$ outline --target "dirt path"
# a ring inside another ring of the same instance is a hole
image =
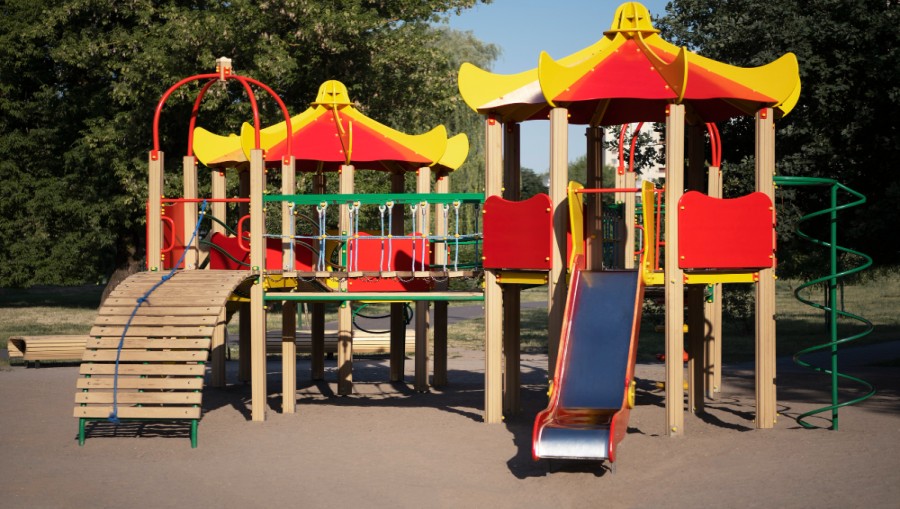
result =
[[[860,368],[879,386],[879,396],[857,407],[840,410],[840,432],[800,429],[790,417],[826,400],[826,382],[817,376],[788,371],[779,375],[780,418],[774,430],[753,430],[753,371],[735,368],[726,372],[724,392],[702,417],[687,415],[685,438],[665,438],[662,394],[653,383],[664,378],[663,365],[638,365],[638,406],[632,413],[628,438],[621,444],[615,475],[593,465],[566,465],[550,475],[529,457],[533,415],[545,404],[546,355],[523,356],[524,412],[503,425],[483,425],[483,358],[480,351],[453,351],[450,361],[451,388],[417,395],[407,387],[388,384],[385,359],[357,360],[354,373],[358,395],[343,398],[333,397],[334,383],[315,385],[305,382],[309,363],[299,361],[298,414],[277,414],[280,403],[278,362],[270,362],[271,407],[266,423],[248,422],[249,386],[239,385],[206,390],[199,448],[190,449],[186,426],[138,425],[94,427],[84,448],[77,445],[77,421],[71,416],[77,367],[13,368],[0,372],[0,507],[72,507],[312,507],[316,506],[401,507],[603,507],[840,507],[895,508],[900,506],[900,371],[896,368]],[[333,361],[326,376],[334,381]]]

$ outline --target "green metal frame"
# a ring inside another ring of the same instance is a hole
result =
[[[79,418],[79,446],[83,446],[86,439],[86,426],[88,422],[108,421],[104,418]],[[199,419],[167,419],[173,421],[190,421],[191,427],[191,434],[190,438],[191,442],[191,448],[193,449],[197,448],[198,442],[198,429]],[[145,422],[159,422],[164,419],[119,419],[122,421]]]
[[[335,204],[344,204],[358,202],[364,205],[380,205],[391,201],[397,204],[414,204],[424,202],[431,204],[450,204],[456,202],[471,204],[480,204],[484,202],[484,195],[479,193],[378,193],[374,194],[338,194],[266,195],[262,197],[265,203],[286,201],[300,205],[318,205],[322,203]]]
[[[825,343],[806,348],[794,354],[793,358],[795,363],[831,376],[831,404],[802,414],[796,417],[797,423],[806,428],[816,428],[820,427],[806,421],[808,417],[830,411],[832,430],[838,430],[838,408],[859,403],[873,396],[877,390],[872,384],[862,379],[838,372],[838,346],[867,336],[874,328],[873,324],[863,317],[837,308],[839,279],[864,270],[872,265],[872,258],[860,252],[838,245],[837,241],[838,227],[837,212],[864,204],[866,200],[865,196],[832,179],[824,178],[779,176],[774,179],[777,186],[821,186],[830,188],[830,207],[802,216],[799,224],[824,216],[829,222],[829,236],[828,240],[816,239],[797,228],[797,235],[812,243],[829,249],[830,261],[829,274],[809,281],[799,286],[794,292],[795,298],[807,305],[824,311],[828,324],[829,340]],[[840,378],[861,384],[867,392],[862,396],[843,402],[839,402],[838,387]],[[838,337],[838,317],[846,317],[864,324],[865,328],[862,332],[843,338]],[[811,301],[801,296],[800,292],[804,289],[819,284],[826,284],[828,292],[827,302],[822,304]],[[801,356],[821,350],[830,351],[830,365],[826,368],[813,365],[800,359]],[[863,264],[841,272],[838,265],[838,253],[847,253],[859,256],[865,260]],[[855,200],[839,205],[839,191],[850,194]]]

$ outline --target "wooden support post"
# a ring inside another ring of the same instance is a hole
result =
[[[310,374],[311,380],[316,381],[324,380],[324,359],[325,355],[324,348],[325,324],[325,312],[323,303],[311,303],[311,321],[310,325],[311,339],[311,369]]]
[[[183,205],[183,223],[182,227],[184,247],[185,251],[183,266],[179,268],[191,270],[197,269],[199,262],[199,252],[197,247],[199,244],[199,239],[195,237],[193,245],[187,245],[191,238],[198,221],[198,204],[186,202],[181,205]],[[195,157],[191,156],[183,156],[183,197],[187,199],[196,199],[198,196],[198,186],[197,163]]]
[[[426,392],[429,390],[428,377],[428,324],[429,302],[425,301],[415,301],[415,361],[414,390],[417,392]]]
[[[593,194],[584,195],[586,212],[585,217],[587,245],[586,250],[586,265],[590,271],[603,271],[603,229],[602,225],[603,217],[601,195]],[[604,133],[603,128],[598,126],[591,126],[586,129],[587,144],[586,155],[586,187],[594,189],[602,188],[602,174],[604,163],[603,137]]]
[[[436,387],[446,386],[448,382],[448,312],[449,302],[445,301],[434,302],[433,347],[433,373],[432,384]],[[435,232],[438,237],[446,238],[448,233],[442,204],[437,204],[435,208]],[[437,242],[434,246],[435,254],[435,263],[441,267],[445,266],[448,260],[447,244]],[[435,192],[439,194],[448,194],[450,187],[449,174],[442,173],[437,175],[435,186]],[[435,284],[435,291],[449,291],[449,281],[443,281]]]
[[[568,217],[567,193],[568,177],[568,111],[564,108],[553,108],[550,113],[550,184],[549,194],[554,211],[553,225],[554,231],[554,243],[552,253],[551,268],[548,281],[549,308],[548,319],[548,373],[551,378],[555,372],[567,294],[566,283],[566,264]]]
[[[149,155],[148,205],[147,246],[147,269],[153,271],[163,271],[162,258],[162,229],[161,224],[162,206],[161,202],[164,182],[164,153],[160,151],[151,151]]]
[[[265,421],[267,404],[266,322],[263,281],[265,268],[265,221],[262,198],[266,183],[266,174],[263,151],[255,148],[250,154],[250,215],[251,232],[250,257],[251,269],[259,274],[259,278],[251,288],[250,294],[251,318],[250,344],[251,368],[251,417],[253,421]]]
[[[485,422],[493,424],[502,422],[502,405],[503,401],[502,384],[502,342],[503,338],[502,323],[502,293],[495,270],[485,270],[484,281],[485,337]],[[503,169],[502,160],[502,126],[494,117],[487,117],[485,125],[485,198],[501,194]]]
[[[226,175],[224,170],[214,169],[211,174],[211,195],[214,200],[226,199],[227,183]],[[227,203],[217,201],[210,204],[208,209],[213,217],[227,223]],[[211,232],[225,233],[225,227],[221,224],[215,221],[211,221],[210,228]]]
[[[216,328],[213,334],[210,358],[211,362],[210,387],[224,387],[226,383],[225,365],[226,361],[227,337],[227,315],[224,308],[217,322]],[[226,178],[224,170],[214,169],[211,173],[211,195],[214,200],[224,199],[226,195]],[[227,223],[227,203],[214,201],[208,206],[208,212],[213,217]],[[210,233],[225,233],[224,226],[215,221],[210,221]]]
[[[296,368],[297,363],[296,354],[296,336],[297,302],[284,302],[282,308],[282,413],[296,413],[296,399],[295,395],[297,383]],[[282,267],[285,272],[295,271],[295,257],[293,253],[294,239],[293,240],[295,219],[291,205],[287,202],[282,202],[281,210],[282,216]],[[293,155],[282,163],[282,194],[291,195],[296,194],[296,176]]]
[[[250,382],[251,376],[251,354],[250,349],[251,325],[251,307],[250,303],[240,303],[239,308],[239,368],[238,379],[242,382],[246,383]],[[250,176],[250,170],[247,168],[239,172],[239,197],[244,198],[249,198],[251,193]],[[250,213],[250,203],[240,203],[238,207],[239,211],[239,218],[242,218]]]
[[[504,403],[503,408],[505,415],[510,416],[518,414],[521,406],[521,384],[520,380],[521,348],[520,342],[521,290],[520,285],[507,285],[502,288],[503,294],[503,345],[504,365]],[[521,193],[520,140],[520,125],[515,122],[505,123],[504,154],[503,198],[512,201],[519,201]]]
[[[296,354],[296,333],[297,303],[293,301],[285,301],[282,308],[282,413],[291,414],[296,412],[297,361]]]
[[[352,302],[346,301],[338,308],[338,330],[337,353],[338,375],[337,395],[351,395],[353,390],[352,373]],[[355,170],[352,165],[343,165],[340,170],[339,189],[339,194],[352,194],[354,190],[354,176]],[[350,230],[349,206],[341,203],[339,214],[339,229],[342,235],[347,235]],[[345,292],[349,289],[346,279],[340,283],[340,291]],[[349,251],[343,263],[349,267]]]
[[[722,352],[722,284],[714,284],[712,291],[712,302],[705,303],[706,326],[705,331],[706,336],[705,341],[706,350],[705,357],[707,365],[705,386],[707,398],[715,399],[721,390]],[[710,197],[723,198],[721,169],[715,165],[708,168],[708,193]]]
[[[415,317],[415,378],[414,389],[418,392],[428,392],[428,342],[429,320],[429,301],[418,301],[415,305],[416,310]],[[416,191],[423,194],[431,192],[431,167],[422,167],[417,170]],[[422,220],[419,226],[423,238],[427,238],[431,230],[430,210],[427,206],[424,211],[424,219],[421,210],[418,217]],[[416,257],[420,258],[424,254],[417,250]],[[429,249],[427,241],[423,249]],[[416,265],[416,260],[414,260],[414,268]]]
[[[390,323],[390,382],[404,382],[406,346],[406,335],[405,304],[399,303],[390,304]],[[396,205],[391,215],[390,234],[396,236],[404,235],[404,215],[402,206]],[[391,193],[403,193],[405,176],[403,172],[398,171],[391,174]]]
[[[216,321],[216,325],[212,336],[210,357],[211,363],[211,370],[209,384],[212,387],[224,387],[226,384],[226,371],[225,366],[227,342],[227,311],[224,306]]]
[[[310,326],[311,338],[311,368],[310,372],[311,380],[316,381],[324,380],[325,338],[325,322],[324,317],[325,311],[324,304],[320,303],[312,303],[310,308],[312,317]],[[313,177],[312,193],[316,194],[325,194],[326,190],[326,177],[324,172],[318,171]],[[313,246],[317,254],[320,240],[313,241]]]
[[[678,265],[678,231],[677,210],[678,202],[683,194],[684,172],[684,106],[673,104],[668,106],[666,126],[666,171],[665,202],[667,212],[665,218],[665,287],[666,309],[665,313],[666,369],[665,391],[666,395],[666,433],[670,436],[679,436],[683,434],[684,422],[684,369],[683,362],[684,340],[684,289],[683,272]]]
[[[774,269],[764,269],[759,272],[759,281],[756,285],[756,401],[757,409],[756,424],[757,428],[773,428],[777,418],[776,404],[776,325],[775,276]],[[774,202],[775,150],[775,129],[772,108],[764,108],[757,113],[756,120],[756,190],[765,194]],[[775,222],[775,211],[773,206],[771,221]],[[774,261],[775,255],[773,251],[772,256]]]
[[[636,193],[632,192],[626,192],[623,196],[623,223],[625,231],[624,254],[623,264],[625,269],[630,270],[635,269],[635,241],[636,237],[635,230],[635,211]],[[636,176],[634,172],[626,172],[624,179],[624,187],[632,189],[636,187]]]
[[[688,288],[687,297],[688,351],[690,355],[688,366],[689,379],[688,402],[688,409],[692,412],[702,412],[704,408],[704,400],[707,364],[704,341],[705,336],[704,303],[704,286],[693,285]],[[706,132],[705,125],[701,124],[697,124],[689,126],[688,139],[688,167],[686,177],[686,189],[703,192],[706,184],[704,177],[704,144]]]

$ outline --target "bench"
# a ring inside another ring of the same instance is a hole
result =
[[[10,361],[19,360],[25,363],[34,363],[38,366],[41,361],[77,361],[81,360],[88,339],[88,335],[53,335],[49,336],[14,336],[9,338],[8,347]]]
[[[370,333],[354,328],[353,335],[353,354],[385,354],[390,352],[390,333]],[[297,347],[297,353],[311,354],[311,332],[307,330],[297,330],[295,342]],[[282,336],[280,331],[270,331],[266,335],[266,341],[267,353],[274,354],[281,353]],[[324,353],[333,354],[337,352],[337,342],[338,332],[334,330],[325,330]],[[405,329],[405,352],[415,352],[415,333],[413,329]]]

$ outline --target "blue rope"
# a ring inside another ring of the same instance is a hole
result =
[[[137,299],[137,303],[132,312],[124,328],[118,344],[114,371],[113,386],[113,406],[112,410],[107,421],[117,424],[121,423],[116,413],[118,409],[117,400],[118,379],[119,371],[120,357],[126,335],[129,328],[141,305],[145,303],[154,291],[174,275],[183,262],[188,249],[185,249],[177,263],[176,262],[170,272],[162,277],[160,281],[152,286],[143,296]],[[198,220],[190,239],[186,246],[191,246],[198,232],[206,211],[207,205],[207,201],[203,200]]]

